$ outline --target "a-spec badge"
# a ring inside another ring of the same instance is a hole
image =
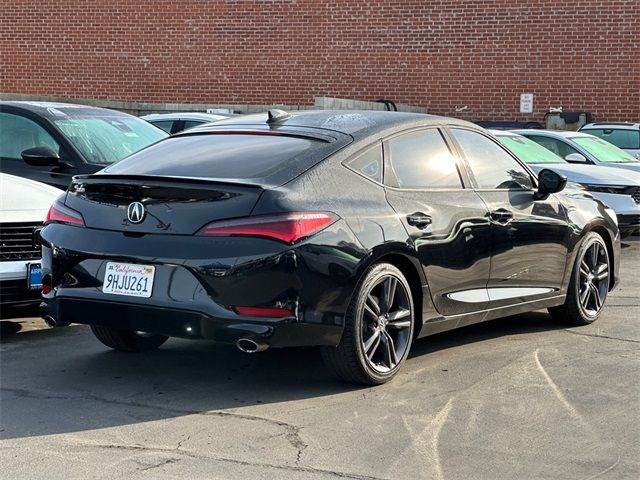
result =
[[[127,209],[127,217],[129,221],[134,224],[138,224],[142,222],[146,216],[146,212],[145,208],[143,204],[139,202],[132,202]]]

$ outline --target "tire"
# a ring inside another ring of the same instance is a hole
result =
[[[398,372],[408,355],[413,337],[415,319],[414,306],[410,286],[402,273],[393,265],[386,263],[380,263],[372,266],[364,273],[358,284],[346,314],[343,334],[340,343],[337,347],[323,347],[321,350],[324,363],[333,374],[344,381],[369,385],[379,385],[392,379]],[[388,298],[392,299],[388,306]]]
[[[150,334],[142,334],[131,330],[121,329],[117,329],[101,326],[91,325],[90,328],[99,341],[105,345],[116,350],[126,352],[142,352],[154,350],[166,342],[169,337],[160,335]]]
[[[590,232],[585,237],[578,252],[572,271],[565,303],[559,306],[549,308],[548,310],[552,318],[557,321],[574,325],[589,325],[599,318],[604,306],[609,288],[610,262],[607,247],[603,239],[598,233]]]

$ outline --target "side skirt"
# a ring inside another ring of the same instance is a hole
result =
[[[486,321],[504,317],[528,312],[560,305],[565,302],[566,295],[562,294],[557,296],[518,303],[519,304],[498,307],[471,313],[447,316],[442,316],[428,319],[423,324],[418,337],[419,338]]]

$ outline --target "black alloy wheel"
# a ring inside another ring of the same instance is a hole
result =
[[[579,284],[578,284],[580,304],[585,314],[596,317],[604,305],[608,289],[609,281],[609,261],[606,247],[600,242],[594,242],[584,251],[579,270]]]
[[[378,279],[367,294],[363,311],[364,318],[361,324],[360,334],[361,347],[371,367],[379,373],[386,373],[394,369],[399,363],[410,343],[409,333],[412,322],[412,315],[409,297],[409,292],[394,274],[386,274]]]
[[[404,276],[394,265],[381,263],[373,266],[364,274],[356,290],[345,319],[345,328],[342,339],[337,348],[327,347],[322,349],[323,357],[328,367],[339,377],[347,381],[372,385],[384,383],[392,378],[398,371],[408,354],[413,337],[414,325],[414,310],[411,290]]]
[[[578,325],[586,325],[595,321],[600,315],[605,304],[610,282],[610,259],[606,244],[599,234],[591,231],[585,238],[579,250],[574,266],[565,304],[550,308],[549,312],[554,319]]]

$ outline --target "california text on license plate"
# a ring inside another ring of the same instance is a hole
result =
[[[155,270],[155,266],[111,262],[107,262],[102,292],[105,293],[131,296],[147,298],[151,297]]]

